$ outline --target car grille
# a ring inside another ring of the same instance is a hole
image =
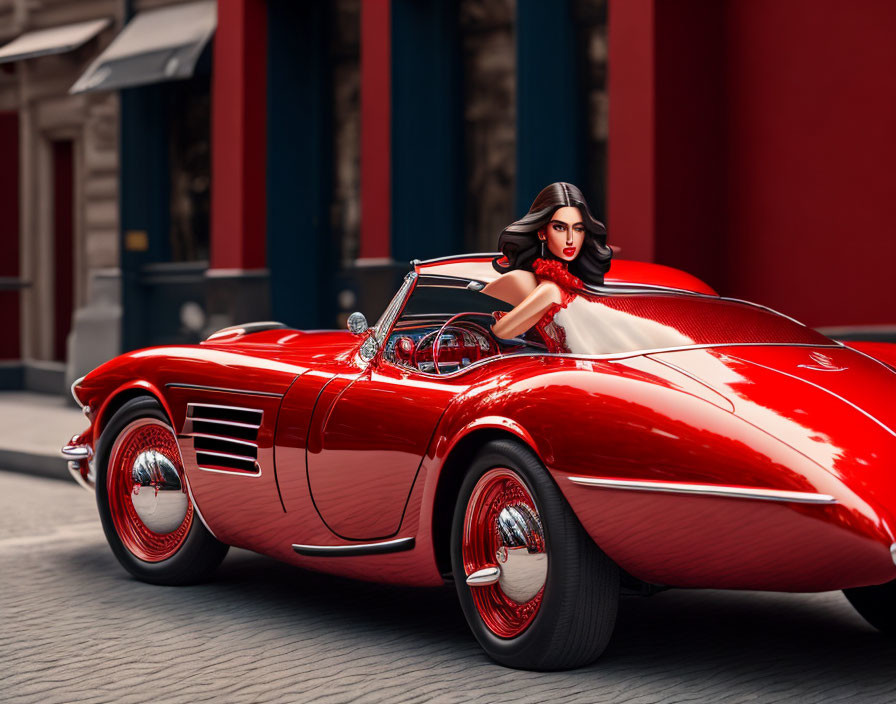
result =
[[[231,406],[199,403],[188,403],[187,408],[187,415],[183,432],[193,439],[197,463],[200,468],[220,471],[255,474],[260,472],[257,462],[258,456],[257,439],[263,416],[263,410]]]

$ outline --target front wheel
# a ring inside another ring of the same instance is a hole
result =
[[[113,415],[99,439],[96,456],[97,468],[96,493],[99,511],[105,534],[113,552],[124,568],[137,578],[147,582],[170,585],[196,583],[210,576],[224,558],[229,546],[216,540],[198,518],[189,495],[176,437],[164,411],[154,399],[141,397],[127,402]]]
[[[868,622],[879,630],[891,636],[896,636],[896,580],[882,585],[848,589],[844,590],[844,594],[853,606]]]
[[[538,458],[524,445],[507,439],[488,443],[477,455],[461,487],[453,520],[451,551],[454,578],[461,605],[473,633],[487,654],[501,664],[521,669],[558,670],[578,667],[594,661],[605,650],[615,623],[619,593],[619,570],[586,534]]]

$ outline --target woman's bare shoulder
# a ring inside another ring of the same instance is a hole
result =
[[[500,276],[485,286],[483,293],[511,304],[516,305],[526,298],[536,287],[537,283],[534,273],[521,269],[515,269]]]
[[[549,280],[545,280],[537,284],[534,296],[537,296],[540,301],[546,301],[550,303],[559,303],[562,299],[562,292],[560,286],[554,282]]]

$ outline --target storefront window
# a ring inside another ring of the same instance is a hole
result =
[[[208,75],[200,75],[190,80],[170,84],[171,108],[169,155],[170,161],[170,239],[171,261],[177,262],[207,260],[209,256],[210,162],[210,95]]]

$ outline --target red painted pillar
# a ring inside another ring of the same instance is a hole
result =
[[[621,256],[626,259],[653,261],[655,256],[656,236],[656,94],[655,27],[654,0],[609,0],[608,14],[609,58],[608,88],[610,111],[608,147],[608,189],[607,198],[608,226],[611,242],[622,248]]]
[[[365,0],[361,6],[361,196],[360,259],[391,259],[391,4],[390,0]]]
[[[726,154],[725,103],[725,3],[709,0],[677,0],[673,3],[650,0],[609,0],[609,97],[610,107],[608,213],[610,241],[622,247],[622,258],[652,261],[681,268],[707,281],[719,290],[725,290],[724,258]]]
[[[221,0],[218,4],[218,22],[214,46],[212,99],[211,269],[243,270],[264,269],[266,264],[266,92],[267,58],[267,8],[265,0]]]

